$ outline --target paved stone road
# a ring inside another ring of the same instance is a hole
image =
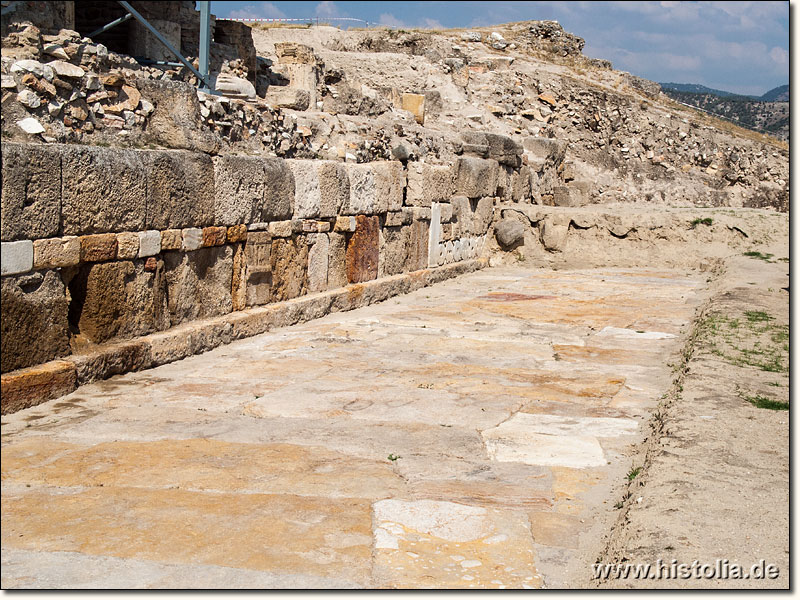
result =
[[[706,279],[697,275],[641,270],[545,271],[489,268],[380,304],[251,338],[179,362],[85,386],[69,396],[2,418],[2,587],[548,587],[585,585],[586,555],[614,517],[612,489],[622,483],[631,464],[625,453],[643,436],[649,412],[670,383],[669,357],[681,347],[681,334],[692,318]]]

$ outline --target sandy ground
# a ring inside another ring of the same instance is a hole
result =
[[[636,459],[643,468],[630,487],[626,505],[602,558],[604,562],[633,564],[663,562],[714,564],[719,560],[744,566],[749,578],[701,577],[639,580],[611,578],[600,583],[605,587],[640,588],[733,588],[760,589],[789,587],[789,411],[779,409],[789,404],[789,316],[788,239],[781,238],[764,247],[760,257],[734,256],[728,259],[697,324],[692,354],[684,376],[678,380],[662,412],[663,429],[651,438]],[[755,579],[750,567],[763,561],[779,568],[779,577]]]

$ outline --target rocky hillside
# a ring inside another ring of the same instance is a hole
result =
[[[737,95],[709,88],[701,89],[705,86],[693,86],[685,84],[661,84],[663,92],[680,103],[697,107],[749,129],[770,135],[785,141],[789,141],[789,85],[781,86],[769,91],[759,98]]]

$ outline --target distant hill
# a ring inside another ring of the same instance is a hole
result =
[[[709,94],[724,98],[727,97],[734,97],[736,96],[751,99],[761,99],[754,96],[746,96],[722,90],[713,89],[699,84],[675,83],[660,83],[660,85],[664,91],[670,90],[684,93],[703,94]]]
[[[759,98],[760,100],[770,102],[786,102],[790,101],[789,86],[787,83],[786,85],[779,86],[767,92]]]

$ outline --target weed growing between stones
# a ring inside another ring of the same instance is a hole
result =
[[[789,403],[771,399],[761,395],[747,395],[740,393],[740,396],[745,400],[757,408],[772,410],[789,410]]]
[[[704,225],[711,226],[713,222],[713,218],[696,218],[690,223],[691,229],[695,229],[697,225],[703,224]]]
[[[744,253],[744,257],[745,256],[765,261],[766,262],[776,262],[771,260],[774,254],[766,253],[762,253],[758,251],[749,251]],[[783,258],[778,260],[784,260]]]
[[[711,352],[734,366],[751,366],[767,372],[788,373],[789,363],[789,326],[771,323],[774,319],[763,311],[745,311],[742,319],[716,313],[708,316],[701,325],[702,334],[706,337]]]

